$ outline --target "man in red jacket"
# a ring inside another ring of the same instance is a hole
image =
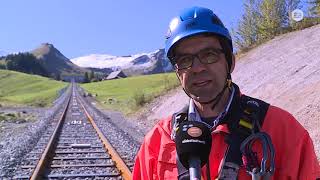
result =
[[[212,142],[211,150],[206,163],[201,169],[201,175],[203,179],[251,179],[255,178],[276,179],[298,179],[313,180],[320,177],[320,168],[311,139],[308,133],[291,114],[281,109],[259,100],[241,94],[238,86],[231,81],[231,75],[235,66],[235,58],[233,54],[232,40],[228,31],[218,17],[209,9],[198,7],[193,7],[185,10],[171,21],[166,40],[165,52],[175,69],[178,77],[185,92],[190,98],[189,106],[169,117],[161,120],[156,125],[146,136],[137,156],[133,172],[133,180],[184,179],[189,177],[188,167],[182,166],[176,150],[175,139],[175,134],[179,128],[179,123],[187,121],[197,121],[202,123],[211,130]],[[251,137],[256,140],[249,143]]]

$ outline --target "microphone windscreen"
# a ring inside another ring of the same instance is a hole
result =
[[[196,121],[185,121],[181,123],[180,123],[177,130],[176,131],[176,136],[175,140],[176,148],[179,159],[181,163],[185,168],[189,168],[189,159],[192,155],[194,157],[198,157],[201,161],[201,167],[207,163],[211,148],[212,139],[210,130],[204,123]]]

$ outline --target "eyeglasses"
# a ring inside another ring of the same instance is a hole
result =
[[[220,54],[224,54],[225,53],[222,49],[212,48],[207,48],[202,50],[196,54],[187,54],[179,56],[173,57],[172,58],[173,63],[176,69],[180,70],[182,69],[186,69],[192,67],[195,57],[197,57],[202,64],[210,64],[218,62],[220,59]]]

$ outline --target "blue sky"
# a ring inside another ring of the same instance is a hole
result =
[[[0,37],[0,51],[11,52],[28,51],[37,47],[42,43],[47,42],[51,43],[69,58],[73,58],[96,53],[97,54],[126,55],[144,52],[151,52],[164,47],[164,38],[170,19],[183,9],[194,5],[207,7],[213,10],[222,20],[228,28],[236,25],[243,11],[243,1],[239,0],[231,0],[227,1],[221,0],[159,0],[157,1],[147,0],[64,0],[2,0],[0,3],[0,22],[1,26]]]

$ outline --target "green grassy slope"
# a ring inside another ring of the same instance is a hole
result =
[[[42,106],[49,106],[54,100],[58,96],[58,91],[65,87],[66,87],[67,83],[57,81],[35,75],[31,75],[12,71],[4,70],[0,70],[0,104],[3,106],[21,105]]]
[[[84,89],[93,95],[97,95],[95,98],[99,101],[102,106],[108,109],[111,109],[121,111],[126,114],[132,113],[145,103],[175,87],[179,86],[179,83],[175,73],[170,73],[166,74],[159,74],[140,76],[126,78],[85,84],[81,85]]]

